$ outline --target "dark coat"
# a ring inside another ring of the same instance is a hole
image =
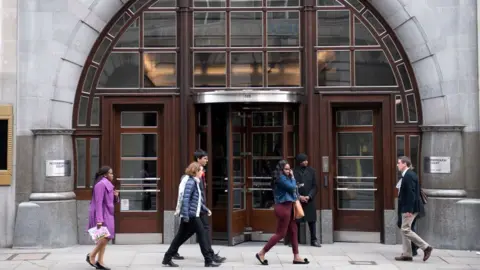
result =
[[[407,212],[412,213],[419,213],[417,217],[421,217],[425,215],[425,211],[423,203],[420,196],[420,186],[417,174],[409,169],[402,178],[402,181],[398,198],[398,217],[397,226],[401,227],[402,214]]]
[[[310,200],[306,203],[302,203],[303,209],[304,209],[305,217],[300,221],[313,222],[317,220],[315,201],[317,192],[316,177],[316,172],[313,168],[309,167],[303,168],[300,166],[296,166],[294,170],[294,176],[297,182],[298,187],[299,187],[298,191],[299,195],[304,196],[309,196]]]
[[[181,210],[180,214],[182,218],[190,218],[199,217],[200,211],[204,211],[208,212],[208,208],[205,205],[197,187],[197,185],[202,184],[201,182],[197,184],[194,178],[190,177],[185,186],[184,192],[183,194]],[[198,207],[200,207],[199,212],[197,216],[197,211]]]

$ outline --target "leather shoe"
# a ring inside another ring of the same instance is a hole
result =
[[[205,267],[218,267],[221,265],[215,262],[205,262]]]
[[[311,241],[311,246],[317,247],[321,247],[321,244],[317,241],[313,241],[312,243]]]
[[[395,257],[396,262],[397,261],[412,261],[413,259],[412,257],[402,256],[404,255],[397,257]]]
[[[171,267],[178,267],[180,266],[176,264],[171,260],[168,261],[164,260],[162,262],[163,265]]]
[[[178,253],[176,253],[173,257],[174,260],[184,260],[185,258]]]
[[[424,254],[423,261],[427,261],[431,255],[433,248],[430,246],[428,247],[424,250]]]
[[[111,269],[102,265],[98,262],[96,262],[96,269],[111,270]]]
[[[213,260],[214,262],[219,264],[223,263],[226,259],[225,257],[222,257],[217,254],[219,253],[215,254],[213,257]]]

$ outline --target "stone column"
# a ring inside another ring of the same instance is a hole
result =
[[[431,245],[438,248],[460,249],[471,247],[473,243],[468,243],[462,235],[471,235],[472,231],[466,228],[467,220],[473,217],[466,217],[466,211],[475,212],[475,209],[480,205],[476,202],[472,204],[464,200],[467,195],[466,189],[464,150],[469,145],[464,145],[463,134],[464,126],[456,125],[435,125],[431,126],[422,126],[423,135],[422,150],[422,187],[429,198],[426,208],[426,216],[418,220],[418,233]],[[425,172],[425,163],[423,158],[432,156],[443,157],[450,157],[451,166],[450,173],[433,173]],[[471,241],[476,241],[477,237],[473,237]]]
[[[33,191],[29,198],[30,202],[21,203],[18,208],[14,237],[14,247],[56,248],[70,246],[77,244],[77,213],[74,189],[74,170],[73,166],[74,160],[72,138],[73,129],[37,129],[32,131],[34,135],[33,176],[32,183]],[[70,174],[65,176],[47,176],[46,167],[47,160],[61,160],[70,161],[71,165]]]

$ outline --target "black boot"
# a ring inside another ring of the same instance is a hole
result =
[[[162,262],[163,265],[171,267],[178,267],[180,266],[176,264],[170,259],[168,260],[164,258]]]
[[[205,267],[218,267],[221,265],[217,263],[212,261],[213,262],[205,262]]]
[[[182,256],[178,253],[176,253],[173,257],[174,260],[184,260],[184,257]]]
[[[218,264],[220,264],[224,262],[225,262],[226,258],[227,257],[223,257],[219,256],[219,253],[215,254],[214,253],[213,260],[214,262]]]

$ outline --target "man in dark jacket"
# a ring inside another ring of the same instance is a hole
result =
[[[299,194],[300,195],[299,200],[301,201],[305,215],[303,218],[297,221],[297,225],[300,225],[301,222],[307,222],[310,232],[311,237],[310,242],[311,246],[321,247],[321,246],[317,239],[316,234],[316,221],[317,219],[315,203],[315,198],[317,193],[316,176],[315,178],[316,171],[312,168],[308,166],[308,159],[307,155],[302,153],[297,155],[296,159],[297,165],[294,169],[294,176],[297,182]]]
[[[200,218],[202,222],[207,236],[207,240],[209,248],[209,252],[212,256],[215,263],[222,263],[227,259],[224,257],[222,257],[217,254],[215,254],[211,246],[212,245],[210,237],[210,232],[211,228],[209,224],[209,220],[207,211],[203,208],[200,214]],[[201,179],[200,184],[201,192],[203,197],[203,201],[206,202],[206,180],[205,171],[206,171],[205,167],[208,162],[208,156],[207,152],[201,149],[199,149],[194,152],[194,160],[204,167],[204,173]],[[178,253],[173,256],[173,259],[179,260],[183,260],[185,258]],[[193,233],[185,236],[184,242],[190,238],[194,234]]]
[[[407,157],[403,156],[398,159],[397,164],[398,169],[402,174],[400,190],[398,200],[398,207],[402,217],[401,227],[403,250],[402,255],[394,259],[398,261],[413,261],[411,241],[412,242],[424,251],[424,256],[423,261],[426,261],[431,255],[433,248],[414,232],[412,231],[411,227],[413,222],[418,215],[421,209],[421,203],[419,182],[416,173],[409,169],[411,166],[411,160]]]

